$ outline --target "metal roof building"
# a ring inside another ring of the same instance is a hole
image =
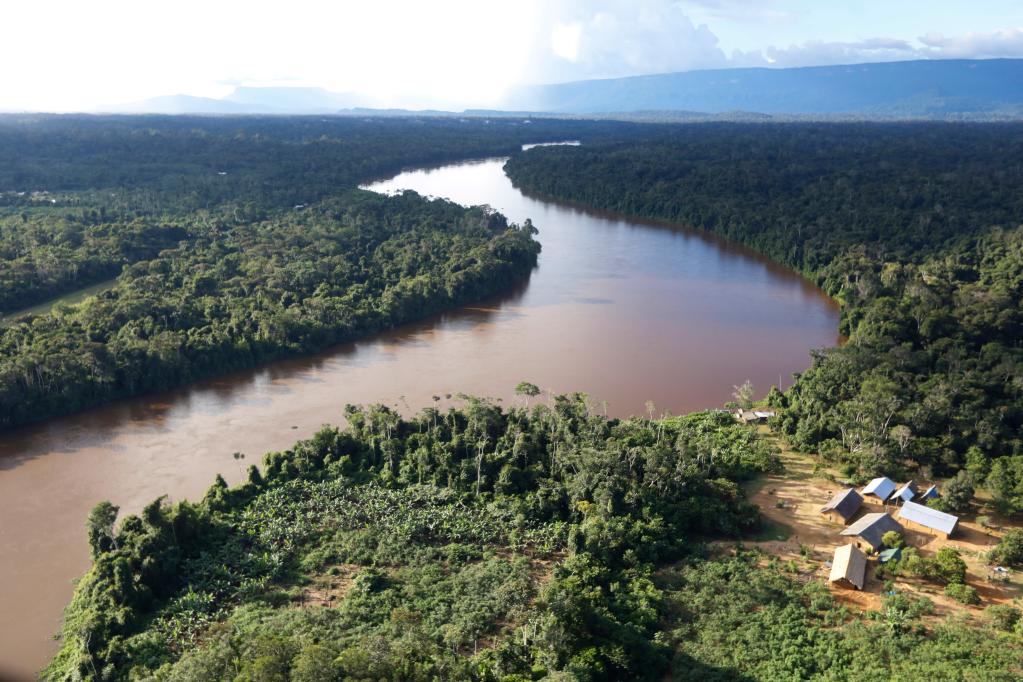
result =
[[[948,537],[955,531],[959,520],[956,516],[913,502],[907,502],[899,509],[899,519],[904,522],[911,528],[917,528],[931,532],[936,532]]]
[[[850,544],[842,546],[836,549],[829,578],[830,582],[837,583],[860,590],[864,587],[865,582],[866,556],[855,546]]]
[[[914,481],[910,480],[897,490],[890,496],[889,501],[894,502],[894,503],[911,501],[916,497],[917,493]]]
[[[938,490],[936,485],[932,485],[919,495],[919,499],[925,501],[929,499],[936,499],[940,497],[940,494]]]
[[[821,513],[836,521],[847,523],[858,512],[862,505],[863,500],[860,494],[854,489],[849,489],[836,493],[826,505],[821,508]]]
[[[763,422],[775,416],[776,412],[772,410],[745,410],[740,408],[735,412],[736,418],[744,423],[750,423]]]
[[[902,533],[904,529],[896,520],[886,513],[880,512],[866,515],[840,533],[845,536],[857,536],[867,543],[875,551],[880,549],[883,545],[882,538],[885,533],[891,531]]]
[[[890,548],[881,551],[878,556],[879,562],[883,564],[892,561],[896,561],[900,559],[902,554],[901,548]]]
[[[895,483],[886,477],[880,477],[872,480],[865,486],[862,492],[864,496],[872,495],[882,501],[887,501],[892,494],[896,489]]]

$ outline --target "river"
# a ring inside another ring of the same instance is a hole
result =
[[[808,366],[811,349],[836,344],[838,315],[836,304],[799,276],[743,248],[694,231],[579,210],[522,195],[503,174],[503,159],[493,159],[411,171],[369,187],[381,192],[409,189],[467,204],[489,204],[517,222],[532,218],[544,250],[530,280],[508,294],[306,358],[288,361],[203,382],[175,391],[129,400],[0,435],[0,670],[36,670],[54,653],[61,612],[73,592],[72,581],[89,567],[84,520],[93,504],[107,498],[131,513],[164,492],[174,499],[200,497],[218,472],[234,483],[265,451],[282,449],[326,423],[339,423],[345,403],[385,402],[406,411],[433,404],[432,397],[465,392],[510,400],[516,383],[525,379],[553,392],[585,391],[614,417],[645,413],[648,400],[660,415],[719,406],[729,398],[734,386],[749,378],[760,392]],[[443,398],[441,406],[457,403],[457,398]]]

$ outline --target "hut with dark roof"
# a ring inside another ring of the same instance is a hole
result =
[[[862,506],[863,500],[862,496],[854,489],[851,488],[835,494],[828,503],[821,508],[820,512],[831,521],[847,524],[852,519]]]
[[[886,512],[867,514],[841,532],[842,536],[855,536],[867,544],[873,551],[877,551],[883,547],[882,536],[892,530],[903,534],[904,528]]]

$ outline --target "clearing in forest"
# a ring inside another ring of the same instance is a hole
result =
[[[759,506],[765,521],[759,534],[743,541],[789,564],[801,580],[827,581],[834,550],[851,539],[839,535],[846,526],[830,521],[819,510],[836,493],[847,487],[837,482],[839,476],[815,468],[815,462],[811,456],[793,451],[766,427],[760,427],[761,433],[779,447],[783,464],[782,472],[760,478],[746,486],[750,501]],[[1006,581],[992,580],[992,571],[983,556],[997,544],[1000,536],[1011,527],[1010,522],[1001,519],[998,529],[986,529],[977,523],[978,512],[962,514],[956,531],[951,540],[908,529],[904,536],[907,546],[917,548],[922,556],[932,556],[944,546],[957,548],[967,566],[967,583],[976,589],[981,599],[980,606],[965,606],[944,595],[942,585],[900,575],[895,580],[895,589],[908,594],[923,595],[935,602],[935,617],[957,612],[979,613],[987,605],[1009,603],[1023,596],[1023,581],[1018,573],[1011,573]],[[880,608],[884,583],[875,577],[877,559],[868,560],[865,589],[858,591],[831,585],[831,591],[840,602],[864,610]],[[867,513],[885,511],[885,506],[867,499],[853,521]],[[896,508],[889,504],[886,510],[895,515]]]

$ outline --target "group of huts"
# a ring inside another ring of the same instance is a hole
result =
[[[912,480],[900,486],[886,477],[872,479],[860,492],[851,487],[838,493],[819,511],[829,519],[847,526],[840,535],[855,538],[854,542],[837,547],[834,555],[829,582],[857,589],[863,589],[866,579],[867,557],[864,548],[871,554],[877,553],[881,563],[900,557],[898,548],[885,548],[882,537],[892,530],[904,535],[906,528],[949,538],[955,531],[959,520],[956,516],[926,506],[927,501],[940,495],[935,485],[920,492]],[[865,498],[872,498],[884,506],[885,511],[865,513],[857,518],[865,503]],[[888,513],[889,506],[894,506],[895,515]]]

